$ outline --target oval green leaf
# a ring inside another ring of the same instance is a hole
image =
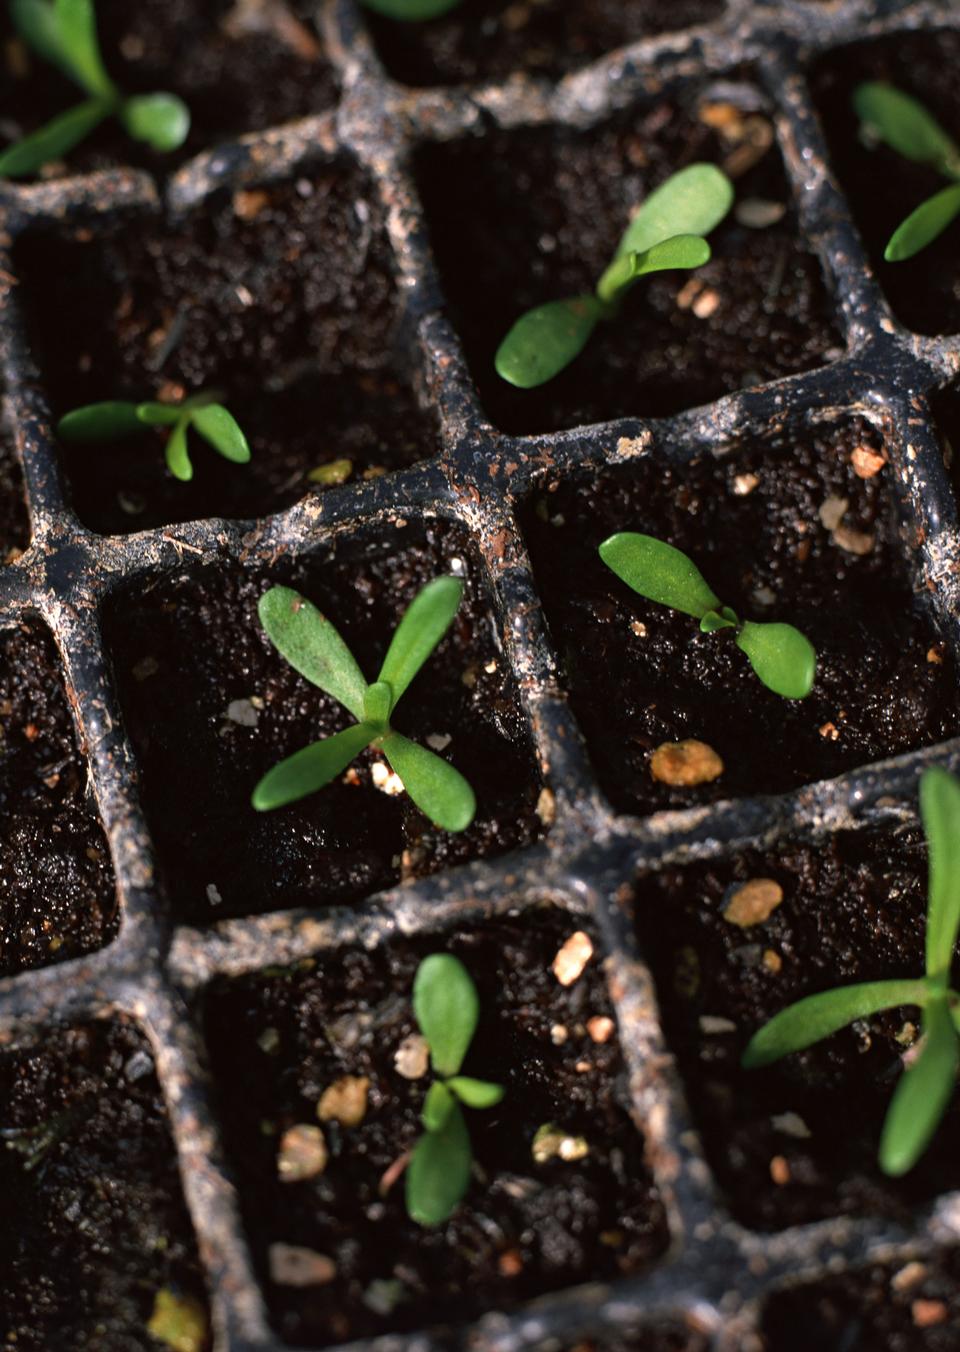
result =
[[[441,1081],[436,1081],[431,1086],[427,1094],[421,1116],[422,1122],[427,1131],[438,1131],[442,1129],[455,1105],[454,1097],[446,1083]]]
[[[114,440],[143,431],[143,423],[138,419],[137,404],[120,401],[106,401],[81,407],[70,411],[60,419],[57,428],[58,437],[66,441]]]
[[[97,37],[93,0],[55,0],[54,14],[59,36],[59,46],[68,63],[68,73],[91,95],[108,99],[116,98],[116,89],[103,64]]]
[[[960,175],[960,150],[952,138],[939,124],[930,112],[916,99],[887,82],[874,81],[860,84],[853,93],[854,107],[862,123],[872,134],[908,159],[931,166],[948,177]]]
[[[915,255],[940,235],[960,213],[960,183],[946,187],[922,203],[904,220],[891,237],[885,249],[884,257],[886,261],[905,261]]]
[[[691,560],[679,550],[665,542],[647,535],[633,532],[621,532],[608,538],[599,547],[600,558],[617,576],[636,592],[652,601],[701,619],[706,613],[718,609],[720,602]]]
[[[173,426],[165,447],[165,459],[169,470],[179,481],[188,482],[193,478],[193,469],[189,454],[187,439],[187,421],[182,419]]]
[[[604,312],[602,303],[593,294],[550,302],[532,309],[520,316],[501,343],[495,357],[495,367],[500,377],[519,388],[534,388],[552,379],[574,360],[583,349]]]
[[[502,1100],[505,1091],[503,1086],[490,1082],[478,1080],[471,1077],[455,1076],[447,1081],[448,1088],[454,1094],[467,1106],[474,1109],[487,1109],[497,1105]]]
[[[597,296],[606,303],[615,303],[635,281],[646,274],[673,269],[693,269],[706,263],[712,257],[708,241],[697,235],[678,235],[654,245],[642,253],[631,251],[619,254],[605,271],[597,286]]]
[[[413,1006],[418,1025],[430,1048],[432,1065],[436,1073],[446,1078],[457,1075],[474,1034],[479,1016],[479,999],[473,981],[463,964],[453,955],[440,953],[430,955],[421,962],[415,975],[413,991]]]
[[[120,109],[120,117],[128,133],[133,139],[147,143],[156,151],[163,153],[177,149],[184,143],[189,132],[191,119],[189,108],[178,96],[163,92],[130,97],[123,102]]]
[[[956,777],[940,767],[933,767],[922,775],[919,791],[921,816],[928,846],[928,907],[926,937],[926,969],[928,977],[946,982],[949,976],[960,920],[960,784]]]
[[[957,1069],[960,1062],[960,1044],[950,1016],[946,999],[931,1000],[926,1008],[923,1021],[926,1040],[917,1059],[902,1076],[889,1107],[882,1132],[879,1153],[880,1166],[887,1175],[901,1176],[912,1168],[929,1143],[941,1119],[955,1087]]]
[[[7,149],[0,156],[0,177],[15,178],[32,174],[46,164],[59,159],[90,134],[110,113],[101,100],[93,99],[80,104],[55,118],[45,126]]]
[[[147,401],[136,406],[136,416],[141,423],[153,426],[175,425],[183,416],[182,406],[169,405],[154,401]]]
[[[468,782],[448,761],[395,732],[383,739],[382,748],[393,769],[401,779],[410,798],[433,823],[449,832],[461,832],[472,822],[476,809],[475,796]]]
[[[443,637],[453,620],[463,595],[463,582],[451,576],[443,576],[428,582],[415,597],[403,615],[394,633],[378,677],[379,681],[387,682],[393,693],[393,708]]]
[[[190,421],[195,428],[219,454],[229,461],[240,464],[249,462],[251,454],[247,439],[236,421],[226,408],[219,404],[213,403],[194,409],[190,414]]]
[[[280,762],[264,775],[254,788],[250,802],[256,811],[266,811],[279,808],[301,799],[329,784],[367,747],[376,735],[376,729],[365,723],[358,723],[328,738],[313,743]]]
[[[387,724],[394,701],[392,689],[388,682],[379,680],[367,687],[364,698],[364,720],[374,726],[383,727]]]
[[[437,1226],[448,1219],[464,1196],[469,1186],[472,1158],[470,1139],[461,1109],[455,1102],[446,1122],[439,1131],[426,1131],[416,1145],[407,1170],[405,1187],[407,1211],[413,1221],[423,1226]]]
[[[364,701],[367,684],[350,650],[332,623],[309,601],[293,589],[278,586],[272,588],[261,597],[258,608],[260,621],[269,639],[282,655],[301,675],[340,702],[361,722],[364,717]]]
[[[653,246],[676,236],[706,236],[723,220],[733,203],[734,191],[729,179],[716,165],[699,161],[674,174],[652,192],[633,217],[618,246],[617,255],[629,252],[643,253]]]
[[[779,696],[790,699],[802,699],[809,695],[814,683],[816,667],[816,652],[809,640],[792,625],[780,623],[760,623],[746,621],[734,641],[746,654],[754,671],[764,685]]]
[[[11,20],[20,37],[42,58],[57,66],[71,79],[76,79],[68,54],[64,49],[59,23],[50,0],[10,0],[9,9]]]

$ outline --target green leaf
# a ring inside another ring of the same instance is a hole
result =
[[[455,1103],[442,1130],[425,1132],[415,1147],[406,1175],[406,1206],[411,1219],[423,1226],[439,1225],[448,1219],[464,1196],[469,1186],[472,1158],[469,1135],[460,1106]]]
[[[673,269],[693,269],[706,263],[711,257],[710,244],[700,236],[687,234],[675,236],[652,246],[642,253],[633,251],[618,254],[602,276],[597,286],[598,299],[606,303],[616,303],[635,281],[646,274]]]
[[[364,720],[372,725],[386,728],[394,702],[393,692],[389,683],[381,679],[367,687],[364,698]]]
[[[756,675],[773,692],[787,699],[802,699],[809,695],[814,684],[816,665],[816,652],[809,640],[798,630],[790,624],[745,621],[734,641],[745,652]]]
[[[536,387],[552,379],[575,359],[583,349],[604,312],[603,304],[593,294],[549,302],[527,311],[516,321],[499,346],[495,358],[495,369],[503,379],[515,386],[524,389]]]
[[[905,261],[915,255],[940,235],[960,213],[960,183],[944,188],[922,203],[897,228],[887,244],[884,254],[885,261]]]
[[[236,421],[226,408],[219,404],[213,403],[194,409],[190,414],[190,421],[196,429],[220,455],[231,462],[241,464],[249,462],[251,454],[247,439]]]
[[[19,36],[42,58],[57,66],[71,79],[76,78],[67,53],[64,48],[59,23],[52,4],[47,0],[10,0],[10,16]]]
[[[449,832],[458,832],[468,828],[476,812],[476,801],[472,788],[462,775],[446,760],[393,731],[383,740],[382,748],[394,771],[399,775],[410,798],[433,823]]]
[[[490,1082],[481,1081],[471,1077],[455,1076],[447,1081],[448,1088],[454,1094],[467,1106],[476,1109],[485,1109],[495,1106],[502,1100],[505,1091],[503,1086]]]
[[[58,437],[66,441],[115,440],[144,430],[137,413],[138,406],[132,403],[119,401],[106,401],[85,406],[72,410],[62,417],[57,426]]]
[[[643,253],[654,245],[678,235],[707,236],[725,217],[733,202],[734,190],[727,176],[712,163],[695,163],[671,176],[650,195],[633,217],[618,246],[617,255],[632,252]]]
[[[253,807],[258,811],[273,810],[303,798],[329,784],[367,747],[376,735],[376,729],[365,723],[358,723],[330,737],[313,743],[280,762],[264,775],[254,789],[251,800]]]
[[[92,95],[112,100],[116,99],[117,91],[103,64],[97,39],[95,15],[92,0],[55,0],[54,12],[60,40],[60,46],[69,63],[69,72],[78,83]]]
[[[147,401],[136,406],[136,415],[140,422],[152,426],[175,425],[183,416],[182,406],[171,405],[153,401]]]
[[[785,1008],[754,1034],[743,1054],[742,1065],[748,1069],[759,1068],[826,1038],[856,1020],[866,1018],[882,1010],[903,1005],[925,1005],[929,994],[928,984],[922,979],[894,979],[846,986],[809,996]]]
[[[189,454],[187,439],[188,419],[181,417],[173,427],[165,447],[165,459],[169,470],[177,479],[186,482],[193,478],[193,469]]]
[[[922,775],[919,791],[921,816],[928,845],[928,907],[926,937],[926,970],[929,978],[944,982],[948,980],[960,919],[960,781],[944,769],[934,766]]]
[[[0,177],[15,178],[35,173],[44,165],[61,158],[86,137],[110,114],[110,107],[97,99],[91,99],[61,114],[43,127],[5,150],[0,156]]]
[[[162,153],[173,151],[181,146],[189,134],[191,119],[189,108],[178,96],[164,91],[126,98],[120,107],[119,115],[128,133],[133,139],[147,143],[155,150]]]
[[[716,632],[722,629],[738,627],[739,620],[735,613],[728,607],[721,607],[720,611],[709,610],[700,621],[700,631],[707,634]]]
[[[879,1156],[880,1166],[887,1175],[900,1176],[909,1171],[928,1145],[942,1117],[954,1089],[960,1056],[960,1049],[945,997],[930,1001],[925,1010],[923,1022],[926,1039],[917,1059],[902,1076],[889,1107],[881,1137]]]
[[[463,964],[451,954],[439,953],[430,955],[421,961],[414,978],[413,1006],[418,1025],[429,1046],[434,1071],[445,1078],[457,1075],[474,1034],[479,1016],[479,998],[472,979]]]
[[[873,135],[910,160],[928,165],[948,177],[956,177],[960,172],[960,150],[952,138],[920,102],[887,82],[877,81],[860,84],[852,95],[855,109],[862,123]]]
[[[389,683],[393,694],[393,708],[443,637],[452,622],[462,598],[464,584],[454,577],[446,576],[434,579],[423,587],[410,604],[396,628],[377,680]]]
[[[444,1082],[438,1081],[432,1084],[427,1094],[421,1116],[424,1127],[429,1131],[440,1131],[446,1123],[455,1105],[455,1098]]]
[[[360,721],[364,716],[364,700],[367,684],[351,652],[336,629],[311,602],[289,587],[273,587],[262,596],[258,608],[260,621],[270,640],[287,661],[306,679],[338,700]]]
[[[683,553],[667,543],[648,535],[622,531],[610,537],[599,546],[600,558],[618,577],[636,592],[654,602],[702,619],[707,612],[717,610],[721,603],[691,560]]]
[[[405,22],[418,22],[435,18],[448,12],[457,6],[462,0],[362,0],[366,7],[389,18]]]

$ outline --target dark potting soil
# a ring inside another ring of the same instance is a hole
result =
[[[708,402],[732,390],[819,366],[842,350],[818,264],[801,244],[780,157],[773,143],[773,128],[754,91],[737,85],[745,109],[730,102],[730,87],[681,103],[664,100],[584,134],[555,129],[489,134],[480,139],[422,148],[417,160],[417,174],[450,311],[488,416],[497,427],[512,433],[544,432],[629,415],[661,416]],[[565,371],[537,390],[515,390],[494,369],[495,350],[520,314],[535,305],[589,291],[609,262],[634,209],[668,176],[699,159],[720,162],[734,179],[739,203],[758,200],[782,218],[762,229],[746,227],[732,213],[710,238],[715,257],[695,274],[668,271],[643,280],[629,293],[617,320],[599,325],[583,353]]]
[[[543,1344],[544,1350],[556,1348],[556,1352],[708,1352],[709,1341],[705,1333],[693,1328],[689,1328],[677,1321],[657,1320],[617,1334],[587,1337],[571,1342],[558,1345],[552,1340]]]
[[[438,439],[435,419],[418,406],[409,369],[414,343],[403,333],[381,208],[361,171],[343,161],[281,186],[243,191],[177,221],[137,216],[95,239],[84,229],[67,239],[46,234],[24,238],[17,250],[31,338],[55,415],[100,399],[176,399],[199,390],[217,390],[250,439],[253,460],[247,465],[230,464],[192,434],[194,473],[191,483],[178,482],[166,469],[160,431],[114,443],[63,446],[70,496],[83,523],[103,533],[124,532],[205,516],[260,517],[295,502],[310,489],[309,472],[333,460],[350,459],[354,477],[409,465],[434,453]],[[69,274],[72,323],[64,324],[62,277]]]
[[[812,86],[831,155],[832,167],[847,197],[880,283],[897,317],[909,328],[928,335],[960,332],[960,226],[956,222],[935,242],[910,261],[886,263],[882,254],[894,229],[921,202],[948,183],[934,171],[910,161],[885,145],[869,148],[860,141],[859,122],[850,101],[858,82],[885,79],[921,101],[953,137],[960,137],[960,95],[953,74],[960,59],[960,33],[945,31],[926,35],[899,32],[883,40],[841,49],[823,60],[813,71]]]
[[[643,1142],[629,1115],[627,1077],[616,1035],[597,1043],[586,1028],[587,1021],[613,1015],[597,951],[575,983],[563,988],[550,968],[561,945],[584,926],[568,914],[546,909],[527,920],[507,918],[450,935],[366,951],[352,948],[285,972],[223,985],[208,999],[207,1031],[226,1142],[238,1179],[248,1233],[277,1328],[289,1341],[311,1345],[436,1324],[457,1323],[558,1288],[637,1271],[667,1246],[665,1215],[643,1160]],[[409,997],[418,961],[433,951],[452,951],[466,964],[480,992],[480,1021],[463,1072],[503,1083],[507,1094],[498,1108],[468,1115],[477,1170],[467,1197],[447,1223],[428,1230],[406,1218],[403,1178],[383,1185],[384,1174],[414,1145],[427,1081],[404,1079],[393,1062],[401,1041],[416,1030]],[[344,1075],[370,1078],[366,1115],[358,1127],[323,1126],[330,1157],[324,1173],[304,1182],[279,1182],[276,1162],[282,1133],[295,1124],[317,1122],[317,1103],[325,1088]],[[331,1261],[326,1283],[298,1288],[270,1279],[271,1248],[278,1244],[303,1247]],[[530,1149],[534,1135],[547,1122],[586,1140],[590,1153],[580,1160],[534,1163]]]
[[[540,833],[536,807],[541,784],[515,686],[508,674],[489,599],[473,549],[459,531],[441,522],[401,528],[393,523],[344,538],[309,560],[279,563],[270,572],[212,567],[124,595],[109,614],[108,629],[127,724],[142,767],[142,794],[173,906],[181,918],[197,921],[280,908],[349,902],[393,883],[527,844]],[[436,575],[464,569],[467,590],[452,629],[404,698],[395,720],[398,730],[423,743],[428,740],[465,775],[477,795],[478,811],[471,828],[455,836],[432,826],[407,797],[378,789],[371,772],[384,773],[383,756],[367,750],[341,780],[287,809],[257,814],[248,803],[253,787],[267,769],[299,748],[345,727],[351,720],[341,705],[298,676],[271,646],[260,626],[255,607],[268,586],[282,582],[300,589],[338,626],[369,680],[375,675],[399,617],[419,589]]]
[[[725,797],[780,791],[947,738],[958,726],[955,672],[933,631],[916,610],[903,559],[889,465],[865,480],[852,470],[854,451],[886,455],[877,433],[861,419],[805,429],[790,426],[768,442],[747,443],[719,460],[706,456],[672,468],[654,454],[617,470],[580,475],[532,498],[522,517],[551,631],[565,667],[568,690],[605,792],[617,808],[640,812],[692,805]],[[787,701],[764,688],[728,634],[702,635],[695,620],[642,599],[616,577],[599,559],[598,546],[608,535],[625,530],[655,535],[690,555],[716,593],[742,618],[792,622],[812,640],[819,657],[814,691],[804,701]],[[648,758],[660,744],[688,739],[704,741],[720,755],[725,772],[711,783],[692,788],[672,787],[653,779]],[[820,517],[840,499],[848,504],[836,533]]]
[[[30,533],[22,474],[9,436],[0,431],[0,563],[10,561],[29,545]]]
[[[390,75],[403,83],[424,87],[503,78],[515,72],[553,78],[638,39],[712,21],[724,12],[723,0],[679,0],[667,7],[659,0],[544,0],[466,0],[452,12],[424,23],[401,23],[368,11],[367,18],[377,51]]]
[[[33,624],[0,632],[0,815],[4,824],[0,839],[0,976],[60,961],[103,947],[113,936],[117,925],[115,889],[109,851],[88,787],[87,772],[77,744],[52,638]]]
[[[128,1023],[113,1021],[64,1030],[46,1039],[41,1049],[4,1053],[0,1058],[0,1183],[5,1201],[0,1236],[0,1343],[21,1352],[45,1352],[67,1348],[85,1352],[157,1352],[165,1346],[147,1333],[157,1293],[167,1288],[180,1299],[205,1303],[203,1281],[159,1088],[145,1037]]]
[[[200,7],[192,0],[98,0],[96,7],[99,41],[108,71],[125,95],[168,90],[183,97],[191,112],[191,130],[185,145],[175,152],[163,155],[128,137],[117,119],[111,118],[61,162],[42,171],[41,178],[134,164],[165,174],[189,156],[246,132],[260,130],[330,108],[337,100],[337,82],[311,18],[316,9],[311,0],[281,0],[271,8],[263,5],[259,21],[252,7],[226,0],[208,0]],[[0,25],[3,42],[2,82],[0,86],[0,130],[4,147],[83,101],[85,95],[75,84],[16,40],[5,5]]]

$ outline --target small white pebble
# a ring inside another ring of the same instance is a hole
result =
[[[559,1046],[563,1045],[568,1040],[568,1030],[566,1026],[558,1023],[553,1025],[550,1031],[551,1039],[554,1045]]]
[[[228,720],[241,726],[252,728],[257,727],[259,716],[258,710],[250,698],[234,699],[228,704],[225,716]]]
[[[208,902],[212,905],[218,905],[222,903],[223,899],[215,883],[209,883],[206,888],[206,895]]]
[[[811,1132],[805,1121],[796,1112],[788,1111],[783,1113],[773,1115],[771,1121],[774,1128],[781,1133],[797,1139],[807,1139],[811,1137]]]
[[[566,986],[573,984],[581,975],[587,963],[593,955],[593,943],[584,931],[576,931],[561,947],[553,960],[552,971],[561,985]]]
[[[394,1055],[394,1064],[397,1071],[403,1078],[413,1080],[423,1078],[427,1073],[429,1061],[429,1047],[425,1038],[420,1033],[413,1033],[404,1038]]]
[[[756,488],[759,483],[759,476],[752,473],[746,473],[735,476],[733,483],[733,491],[736,496],[747,496]]]
[[[399,776],[382,761],[375,761],[371,769],[371,776],[374,786],[389,796],[396,796],[404,792],[404,785]]]
[[[835,495],[827,497],[818,509],[818,515],[821,523],[826,530],[833,532],[839,525],[849,506],[849,500]]]
[[[700,1031],[709,1036],[736,1032],[736,1024],[727,1018],[720,1016],[702,1015],[699,1019]]]
[[[451,743],[452,737],[448,734],[431,733],[426,736],[425,740],[428,747],[437,752],[442,752]]]

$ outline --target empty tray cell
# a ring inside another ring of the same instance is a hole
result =
[[[921,34],[900,32],[883,40],[835,50],[816,67],[811,82],[829,148],[833,170],[846,194],[879,281],[898,319],[909,328],[928,335],[960,332],[960,294],[957,265],[960,225],[956,221],[932,244],[908,261],[885,262],[883,256],[890,235],[912,210],[949,182],[934,170],[911,161],[884,144],[869,148],[862,140],[851,98],[858,84],[865,81],[885,80],[923,103],[955,140],[960,141],[960,92],[952,75],[960,58],[960,31]]]
[[[136,589],[115,605],[108,626],[126,719],[142,768],[142,793],[173,903],[181,918],[204,919],[296,906],[322,906],[354,899],[399,881],[526,844],[538,834],[537,805],[540,783],[527,730],[475,554],[459,531],[441,523],[400,527],[391,524],[378,534],[366,530],[341,539],[328,550],[268,572],[215,567]],[[258,621],[257,604],[268,587],[280,582],[297,588],[337,625],[369,681],[375,677],[396,623],[416,593],[433,577],[453,571],[466,577],[467,590],[451,630],[406,693],[394,719],[396,729],[450,759],[474,789],[479,807],[472,827],[449,835],[433,826],[411,803],[380,753],[368,750],[333,784],[287,808],[257,814],[249,800],[257,780],[282,758],[352,722],[344,707],[296,674],[270,644]]]
[[[667,1240],[664,1211],[643,1159],[643,1141],[631,1118],[626,1074],[596,939],[575,916],[546,909],[530,920],[508,918],[413,943],[337,952],[292,970],[216,986],[207,1001],[206,1024],[225,1142],[237,1176],[248,1233],[278,1332],[296,1345],[322,1345],[390,1331],[454,1323],[566,1286],[633,1273],[663,1253]],[[480,1019],[463,1068],[465,1074],[496,1081],[507,1091],[497,1108],[466,1112],[476,1167],[466,1197],[447,1222],[423,1229],[406,1216],[403,1163],[421,1131],[420,1116],[430,1079],[416,1044],[410,989],[420,959],[433,952],[453,953],[463,962],[480,992]],[[327,1161],[318,1173],[317,1140],[301,1158],[307,1177],[279,1180],[279,1161],[291,1161],[291,1128],[317,1128],[319,1117]],[[576,935],[581,971],[560,968],[571,984],[561,985],[552,968],[558,954]],[[319,1102],[332,1085],[339,1099],[350,1077],[350,1126],[329,1116],[340,1105]],[[557,1127],[553,1139],[533,1152],[534,1136],[547,1123]]]
[[[116,896],[109,850],[89,790],[87,769],[77,744],[54,645],[47,632],[32,624],[0,631],[0,975],[64,960],[103,947],[113,936],[117,928]]]
[[[664,32],[672,32],[714,20],[724,13],[723,0],[681,0],[667,7],[659,0],[519,0],[466,0],[449,13],[429,22],[401,23],[370,12],[367,18],[378,53],[389,75],[405,84],[424,87],[503,78],[515,72],[555,78],[632,42]]]
[[[29,543],[30,531],[22,476],[10,436],[0,431],[0,564],[14,561]]]
[[[100,239],[82,231],[71,236],[37,235],[23,240],[17,252],[30,331],[55,415],[100,399],[177,400],[185,395],[215,390],[246,432],[253,452],[249,465],[230,464],[191,432],[194,478],[187,484],[173,477],[163,460],[167,428],[113,442],[64,445],[63,452],[71,499],[82,522],[103,533],[130,531],[204,516],[259,517],[291,504],[312,488],[311,472],[336,460],[335,481],[378,474],[432,455],[437,439],[435,418],[422,410],[412,390],[415,345],[402,327],[381,206],[361,171],[343,161],[278,187],[243,189],[177,221],[129,216]],[[71,305],[86,318],[80,327],[62,324],[62,292],[56,282],[66,268],[71,278]]]
[[[957,730],[956,679],[950,657],[915,604],[895,507],[894,467],[876,431],[861,419],[784,429],[770,439],[744,443],[719,459],[708,456],[670,465],[654,451],[623,468],[579,475],[534,496],[524,509],[524,523],[550,627],[565,665],[567,684],[604,789],[615,806],[640,813],[734,796],[781,791],[943,739]],[[720,599],[743,620],[791,622],[809,637],[819,655],[814,689],[805,700],[785,700],[762,685],[728,631],[701,635],[696,619],[645,600],[620,581],[598,557],[600,542],[622,530],[658,537],[690,556]],[[659,745],[692,739],[707,744],[720,758],[723,771],[690,787],[670,772],[655,780],[650,758]]]
[[[42,1048],[0,1054],[0,1182],[4,1197],[4,1222],[0,1229],[0,1343],[21,1352],[49,1352],[52,1348],[136,1352],[165,1347],[167,1342],[150,1334],[166,1327],[176,1309],[196,1341],[168,1345],[205,1350],[207,1324],[203,1280],[192,1229],[182,1196],[176,1158],[146,1038],[131,1025],[120,1020],[61,1030],[45,1038]]]
[[[421,150],[417,172],[452,321],[459,332],[487,414],[495,425],[514,434],[546,432],[628,415],[662,415],[706,403],[732,390],[818,366],[842,350],[818,263],[801,243],[769,112],[750,87],[723,85],[656,102],[584,134],[556,128],[500,133]],[[536,305],[591,291],[610,260],[635,208],[671,174],[699,160],[717,161],[736,179],[737,207],[711,236],[714,259],[694,273],[666,272],[642,278],[626,298],[616,319],[600,323],[576,362],[548,383],[532,390],[518,390],[498,376],[493,365],[497,347],[521,313]]]

